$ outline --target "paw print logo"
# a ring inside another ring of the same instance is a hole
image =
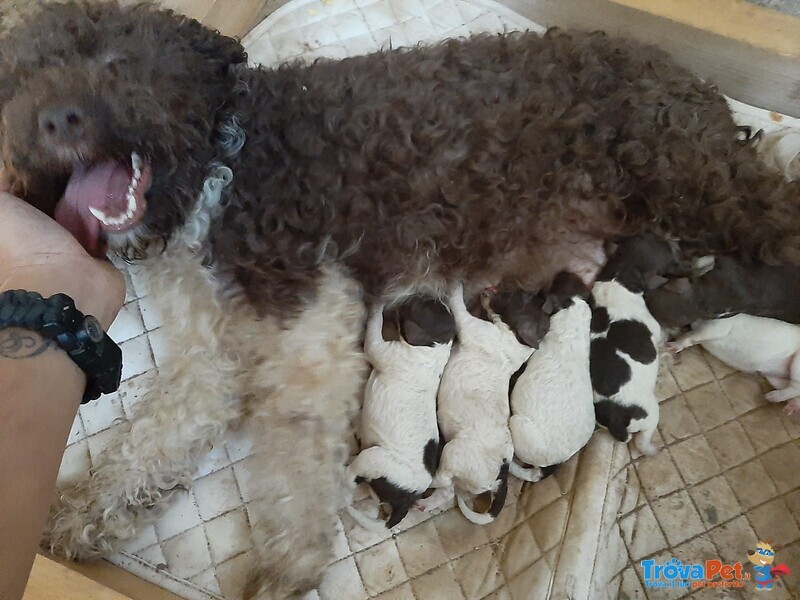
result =
[[[747,553],[748,560],[754,565],[756,586],[758,590],[770,590],[778,577],[789,575],[791,570],[784,564],[774,565],[776,553],[783,546],[773,546],[770,541],[765,542],[759,541],[756,545],[755,550],[748,550]]]

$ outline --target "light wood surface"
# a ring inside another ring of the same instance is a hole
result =
[[[738,5],[738,0],[500,0],[505,6],[542,25],[589,30],[602,30],[640,40],[663,48],[677,62],[718,87],[721,92],[743,102],[800,118],[800,20],[770,10],[753,7],[756,18],[750,26],[758,30],[762,15],[770,15],[771,24],[780,21],[786,34],[784,42],[794,41],[796,47],[791,54],[782,54],[768,48],[769,27],[765,26],[759,35],[760,45],[756,46],[742,40],[746,26],[744,9],[734,12],[734,17],[728,18],[725,11]],[[717,24],[712,27],[705,12],[690,11],[688,6],[715,4],[719,10]],[[679,20],[668,19],[662,14],[679,15],[682,6],[687,10]],[[640,9],[625,4],[638,4]]]
[[[739,0],[611,0],[615,3],[642,11],[715,34],[740,41],[751,46],[775,52],[784,56],[800,57],[800,19]]]
[[[37,556],[22,600],[130,600],[130,597],[113,590],[77,572],[40,555]]]

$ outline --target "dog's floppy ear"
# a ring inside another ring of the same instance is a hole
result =
[[[689,295],[692,291],[692,285],[689,279],[684,277],[685,278],[672,279],[663,286],[663,289],[680,295]]]
[[[614,438],[622,442],[627,442],[629,438],[628,428],[632,419],[641,419],[647,417],[647,412],[637,406],[623,406],[610,400],[604,399],[594,404],[595,409],[596,421],[601,425],[607,428]]]

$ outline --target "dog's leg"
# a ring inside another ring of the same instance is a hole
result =
[[[166,256],[157,264],[158,278],[151,283],[151,293],[161,301],[166,331],[173,348],[180,349],[161,367],[158,385],[139,404],[128,432],[115,439],[100,456],[88,478],[63,492],[53,508],[44,544],[52,550],[71,558],[83,558],[114,553],[122,542],[135,536],[140,526],[159,517],[159,511],[151,510],[175,488],[189,483],[198,459],[220,440],[229,423],[240,415],[239,358],[240,348],[233,349],[222,346],[225,341],[241,337],[232,331],[232,316],[244,320],[241,310],[237,313],[232,302],[224,306],[218,300],[217,285],[211,273],[189,254],[179,252],[174,256]]]
[[[792,357],[789,367],[789,380],[786,386],[782,389],[777,389],[765,394],[765,399],[771,402],[784,402],[800,396],[800,351]]]
[[[724,337],[730,332],[730,327],[720,321],[705,321],[695,329],[679,337],[675,340],[666,344],[665,347],[667,351],[674,354],[682,351],[692,346],[708,341],[719,339]]]
[[[634,441],[637,448],[643,455],[652,456],[658,453],[658,448],[652,442],[652,437],[656,430],[659,419],[659,409],[656,398],[653,398],[652,403],[655,407],[648,415],[647,419],[643,425],[642,429],[638,431],[635,436]]]
[[[366,372],[366,365],[359,341],[364,319],[364,311],[356,284],[332,269],[325,271],[317,297],[295,321],[276,330],[276,335],[264,339],[262,350],[263,360],[255,374],[249,396],[257,398],[251,421],[258,434],[254,468],[261,474],[255,477],[262,486],[254,494],[259,499],[248,506],[254,526],[258,562],[245,596],[261,600],[294,597],[318,586],[326,567],[333,558],[332,545],[337,515],[348,500],[352,486],[346,479],[345,466],[351,434],[350,419],[358,408]]]
[[[392,343],[383,339],[382,331],[383,325],[383,305],[373,306],[370,312],[365,333],[364,350],[366,356],[373,367],[381,368],[382,358],[385,350],[391,347]]]

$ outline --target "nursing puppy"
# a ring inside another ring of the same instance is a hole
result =
[[[444,371],[438,397],[438,421],[446,443],[433,486],[441,489],[428,501],[435,505],[438,498],[449,494],[449,488],[454,487],[459,507],[466,518],[475,523],[486,525],[497,517],[505,502],[509,467],[514,452],[509,426],[509,404],[508,395],[510,378],[530,356],[547,330],[549,318],[542,310],[543,299],[520,290],[500,293],[486,290],[481,294],[481,303],[491,321],[485,321],[469,313],[464,301],[463,287],[459,285],[451,294],[450,305],[456,324],[458,342]],[[475,506],[469,505],[475,496]]]
[[[800,325],[800,269],[790,266],[746,265],[730,257],[716,257],[713,268],[699,277],[676,279],[663,286],[645,293],[645,300],[652,315],[666,328],[684,327],[701,320],[710,320],[723,316],[743,313],[755,316],[768,317]]]
[[[368,321],[365,340],[365,354],[373,368],[366,387],[361,426],[361,441],[363,449],[348,467],[349,478],[356,483],[368,483],[379,504],[380,519],[367,515],[349,504],[348,511],[360,525],[370,528],[393,528],[404,518],[408,511],[429,487],[438,466],[441,449],[436,413],[436,398],[440,380],[449,356],[455,332],[455,324],[449,310],[438,300],[425,297],[412,297],[393,311],[400,340],[387,342],[383,337],[383,307],[373,309]]]
[[[654,392],[658,371],[658,347],[662,339],[661,327],[649,312],[642,294],[653,278],[678,272],[683,266],[676,258],[669,243],[653,235],[648,234],[629,238],[620,245],[600,273],[592,291],[590,370],[595,402],[595,411],[597,422],[608,429],[616,439],[627,443],[635,432],[637,448],[644,454],[651,455],[657,451],[650,441],[659,420],[659,408]]]
[[[551,311],[549,330],[519,376],[511,392],[511,418],[509,423],[513,441],[515,459],[510,465],[510,473],[520,479],[535,482],[552,473],[559,464],[567,460],[587,443],[595,428],[595,416],[589,366],[591,310],[587,302],[590,292],[576,274],[564,272],[556,277],[545,302],[545,311]],[[532,465],[528,469],[518,463]]]
[[[800,327],[774,319],[741,314],[725,318],[698,322],[692,325],[692,331],[680,337],[666,346],[669,351],[677,353],[691,346],[699,344],[718,359],[738,370],[763,375],[775,389],[764,396],[769,402],[781,402],[790,401],[785,408],[785,412],[790,415],[800,411],[800,338]]]

